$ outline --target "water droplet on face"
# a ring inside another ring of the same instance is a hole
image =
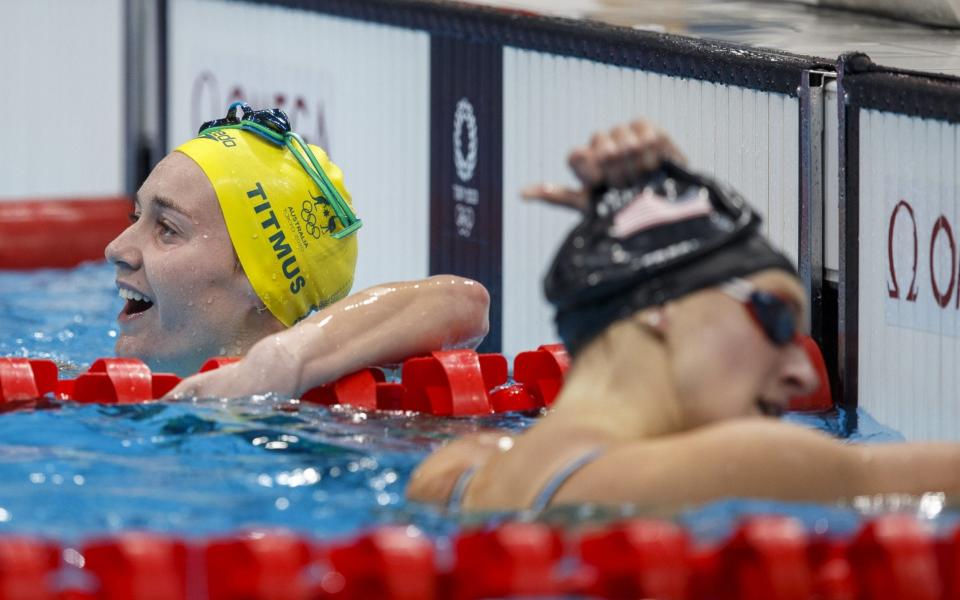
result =
[[[252,237],[253,239],[257,239],[259,237],[258,234],[253,234]]]

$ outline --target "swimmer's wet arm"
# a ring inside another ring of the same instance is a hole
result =
[[[371,365],[397,363],[409,357],[442,349],[475,348],[488,332],[489,295],[486,289],[476,281],[452,275],[438,275],[425,279],[379,285],[352,295],[317,313],[290,329],[278,335],[300,362],[300,385],[296,393],[302,394],[311,388]]]
[[[960,494],[960,444],[935,444],[845,445],[820,433],[787,424],[760,418],[721,424],[662,439],[627,443],[614,447],[571,477],[553,499],[558,503],[592,501],[668,504],[699,502],[734,496],[806,501],[832,501],[864,494],[944,491],[952,495]]]
[[[442,349],[476,347],[488,331],[489,294],[479,282],[451,275],[438,275],[427,279],[386,284],[370,288],[352,295],[316,313],[287,330],[258,341],[241,361],[216,370],[186,378],[167,397],[240,397],[258,393],[274,392],[287,397],[299,397],[309,389],[371,365],[395,363],[412,356]]]

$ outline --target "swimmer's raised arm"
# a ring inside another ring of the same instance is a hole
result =
[[[438,275],[425,279],[379,285],[354,294],[312,315],[289,329],[267,337],[255,344],[241,361],[217,370],[187,378],[170,393],[167,397],[238,397],[258,393],[273,392],[296,398],[311,388],[371,365],[394,363],[411,356],[441,349],[476,347],[487,333],[489,294],[479,282],[451,275]]]

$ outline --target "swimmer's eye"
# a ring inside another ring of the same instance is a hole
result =
[[[131,213],[128,215],[129,223],[134,224],[139,220],[140,216],[138,213]]]
[[[169,223],[164,220],[158,220],[158,226],[162,237],[168,237],[176,235],[179,232]]]

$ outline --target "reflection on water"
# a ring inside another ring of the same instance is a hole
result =
[[[122,306],[114,282],[114,269],[105,262],[90,264],[67,270],[58,269],[23,272],[0,271],[0,356],[23,356],[52,359],[60,365],[63,378],[72,377],[84,370],[98,357],[113,355],[116,334],[115,319]]]
[[[413,466],[439,441],[483,427],[523,427],[530,421],[521,415],[452,420],[393,413],[365,413],[342,407],[329,409],[281,399],[259,398],[227,402],[163,403],[130,406],[64,405],[58,410],[8,413],[0,421],[0,531],[30,532],[70,540],[97,533],[137,528],[200,536],[243,528],[280,526],[324,537],[347,535],[372,524],[412,522],[437,535],[456,525],[428,507],[407,504],[402,492]]]

